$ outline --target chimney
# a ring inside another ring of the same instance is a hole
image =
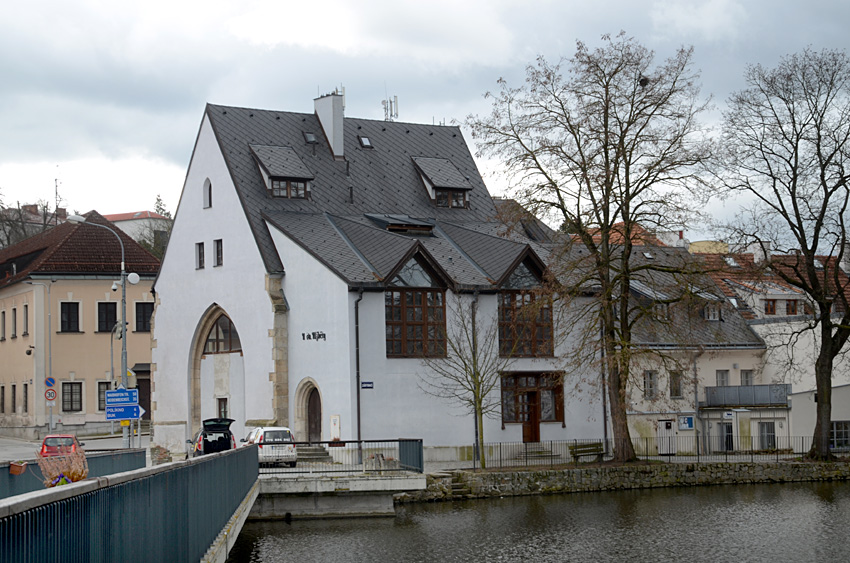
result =
[[[26,204],[21,206],[22,211],[25,213],[33,215],[38,215],[38,205],[36,204]]]
[[[335,91],[315,99],[314,104],[315,112],[320,122],[326,137],[328,140],[335,159],[344,159],[343,143],[344,137],[344,94],[339,92],[339,89]]]
[[[749,244],[745,249],[745,251],[753,254],[753,259],[755,264],[759,264],[767,261],[770,259],[771,251],[771,245],[769,241],[764,241],[758,242],[759,241]]]
[[[55,212],[57,222],[60,221],[64,222],[67,218],[67,212],[66,208],[60,208],[56,207]]]

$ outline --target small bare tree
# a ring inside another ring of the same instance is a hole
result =
[[[446,336],[446,354],[444,358],[430,357],[423,359],[423,366],[428,369],[420,375],[420,387],[425,393],[446,400],[463,408],[474,416],[477,454],[481,468],[486,468],[483,421],[485,416],[495,416],[501,412],[500,383],[501,374],[509,368],[513,360],[510,354],[500,350],[498,320],[492,318],[482,322],[478,315],[479,295],[469,297],[455,296]]]
[[[808,329],[815,332],[816,352],[815,369],[817,412],[810,459],[828,459],[831,418],[831,392],[834,363],[850,336],[850,284],[839,264],[848,257],[848,236],[847,215],[850,199],[850,60],[844,51],[806,49],[801,53],[786,57],[773,69],[750,65],[745,74],[747,87],[731,96],[724,118],[721,188],[725,195],[750,202],[734,222],[726,226],[731,236],[741,244],[753,247],[766,259],[765,265],[772,274],[805,293],[814,310]]]
[[[576,259],[582,267],[580,275],[572,275],[562,294],[580,296],[592,292],[594,299],[583,317],[581,341],[602,358],[615,442],[615,460],[624,461],[635,458],[627,422],[627,389],[631,375],[633,313],[632,286],[636,270],[656,268],[651,264],[636,265],[633,255],[650,230],[671,230],[681,227],[691,215],[685,197],[699,180],[698,167],[711,153],[697,119],[709,102],[699,100],[698,73],[692,70],[692,49],[683,48],[658,65],[652,52],[622,32],[615,37],[603,36],[603,46],[593,51],[580,41],[574,57],[552,65],[542,58],[528,67],[524,86],[513,88],[500,79],[500,92],[486,94],[493,102],[492,112],[486,117],[469,116],[468,120],[481,155],[500,158],[507,167],[518,200],[532,210],[561,222],[566,248],[553,255],[566,257],[570,262],[549,267],[568,272]]]
[[[59,217],[59,209],[55,208],[51,211],[49,202],[40,199],[36,204],[22,205],[18,202],[16,207],[4,207],[0,199],[0,248],[13,245],[31,236],[48,230],[59,223],[65,216]]]
[[[150,252],[159,259],[163,259],[172,228],[173,222],[171,213],[166,207],[159,194],[157,194],[154,211],[163,218],[152,218],[145,222],[138,235],[138,241],[141,246]]]

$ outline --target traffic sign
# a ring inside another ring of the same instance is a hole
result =
[[[116,390],[107,390],[105,393],[105,403],[107,407],[111,406],[130,405],[135,405],[139,403],[138,394],[138,389],[118,389]]]
[[[120,420],[139,419],[147,411],[138,405],[122,405],[118,406],[106,406],[106,420]]]
[[[56,397],[56,391],[52,389],[47,389],[45,392],[45,396],[46,400],[50,401],[54,401]]]
[[[53,387],[55,384],[55,379],[51,377],[49,377],[45,379],[45,385],[48,387]]]

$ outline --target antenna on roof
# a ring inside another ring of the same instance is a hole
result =
[[[383,100],[382,103],[384,109],[385,121],[391,122],[398,118],[398,97],[394,95],[391,100],[387,95],[387,99]]]

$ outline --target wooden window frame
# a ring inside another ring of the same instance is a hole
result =
[[[71,381],[69,382],[62,382],[62,412],[69,412],[74,413],[83,411],[83,381]]]
[[[298,199],[307,199],[309,190],[309,181],[301,179],[273,178],[269,178],[269,194],[273,197],[277,198]]]
[[[798,313],[798,304],[797,300],[791,299],[786,300],[786,316],[796,316]]]
[[[111,332],[118,321],[117,312],[117,303],[112,301],[97,302],[97,332]],[[111,315],[109,311],[111,305]]]
[[[547,297],[542,298],[527,290],[504,289],[499,294],[499,354],[503,357],[554,357],[554,327],[551,301]]]
[[[520,396],[530,392],[536,392],[538,402],[537,406],[541,423],[558,422],[565,425],[563,383],[561,374],[551,373],[503,373],[500,382],[501,389],[502,424],[524,423],[528,421],[521,419]],[[545,391],[553,391],[554,409],[554,419],[542,419],[542,396]]]
[[[80,303],[75,301],[62,301],[60,304],[60,333],[77,333],[81,332],[80,327]],[[66,320],[66,308],[68,317]]]
[[[643,382],[644,386],[643,391],[643,398],[646,400],[653,400],[657,398],[659,390],[658,387],[658,370],[644,370],[643,375]]]
[[[776,315],[776,299],[764,299],[764,315]]]
[[[231,319],[223,314],[216,319],[207,335],[204,346],[204,355],[211,354],[226,354],[238,352],[242,353],[241,340]],[[226,326],[227,330],[222,329],[220,323]]]
[[[428,357],[446,357],[446,308],[445,289],[432,287],[424,288],[391,287],[385,290],[386,355],[389,358]]]
[[[205,269],[205,259],[204,242],[199,242],[195,244],[195,266],[196,270]]]
[[[468,204],[465,190],[435,189],[434,192],[435,195],[434,200],[436,207],[442,208],[463,209],[467,208]]]

